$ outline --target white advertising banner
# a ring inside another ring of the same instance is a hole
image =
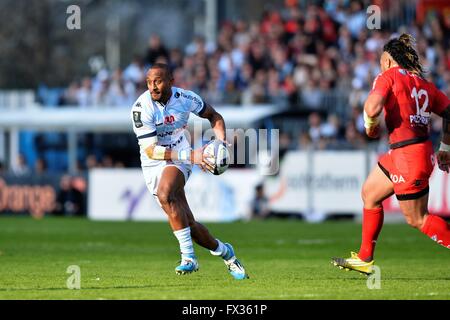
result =
[[[313,208],[320,211],[335,213],[355,213],[360,212],[362,207],[361,192],[361,188],[367,175],[366,164],[366,152],[345,151],[335,152],[323,151],[314,155],[312,186],[313,193]]]
[[[269,176],[266,179],[264,184],[271,208],[275,212],[283,212],[298,213],[306,211],[308,208],[308,188],[307,184],[308,162],[308,156],[306,152],[288,152],[280,165],[279,175],[273,177]]]
[[[89,174],[88,217],[93,220],[134,220],[157,221],[167,221],[166,216],[146,187],[141,169],[92,169]],[[254,188],[261,180],[257,170],[249,169],[231,169],[220,176],[215,176],[195,168],[185,188],[187,199],[194,216],[198,221],[211,222],[220,222],[233,221],[248,216],[250,201],[254,195]]]
[[[368,161],[365,151],[319,151],[311,153],[300,151],[297,152],[289,152],[282,161],[279,176],[267,179],[265,184],[272,210],[276,212],[302,213],[314,211],[328,213],[357,213],[361,211],[362,203],[360,192],[368,171],[367,165],[373,165],[373,154]]]

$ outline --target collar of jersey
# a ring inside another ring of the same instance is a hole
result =
[[[166,104],[160,103],[162,102],[154,101],[157,105],[163,106],[161,107],[166,108],[168,106],[172,99],[173,95],[173,89],[171,89],[171,95],[168,100]]]

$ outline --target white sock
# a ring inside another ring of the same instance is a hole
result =
[[[182,257],[190,257],[194,256],[194,250],[191,235],[190,227],[186,227],[186,228],[179,230],[173,232],[179,242],[180,248],[181,253]]]
[[[218,239],[215,240],[218,242],[218,246],[215,251],[210,251],[211,254],[215,256],[219,256],[224,257],[228,252],[228,248]]]

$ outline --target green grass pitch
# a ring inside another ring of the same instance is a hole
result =
[[[191,275],[175,276],[174,269],[179,259],[177,242],[167,223],[117,222],[94,222],[84,219],[48,218],[38,221],[23,217],[17,218],[0,218],[0,299],[242,299],[450,299],[450,252],[432,241],[422,234],[404,224],[387,224],[382,231],[377,248],[376,264],[381,268],[381,289],[368,289],[366,277],[354,272],[345,272],[331,265],[330,260],[332,256],[347,256],[350,250],[358,250],[360,239],[360,224],[348,222],[329,222],[321,224],[307,224],[297,220],[278,220],[243,222],[220,224],[205,224],[215,237],[232,243],[239,257],[248,271],[250,279],[242,281],[233,280],[220,258],[211,256],[208,251],[196,246],[200,264],[200,271]],[[81,290],[70,290],[66,288],[67,268],[71,265],[79,265],[81,272]]]

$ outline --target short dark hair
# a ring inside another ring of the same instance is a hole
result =
[[[418,54],[414,47],[415,39],[411,35],[407,34],[402,34],[399,38],[395,38],[386,43],[383,50],[391,55],[394,60],[403,68],[420,76],[423,77],[424,70],[419,60]]]
[[[155,63],[150,67],[150,71],[152,69],[160,69],[164,70],[165,73],[169,79],[173,79],[173,76],[171,68],[166,64],[162,63]]]

